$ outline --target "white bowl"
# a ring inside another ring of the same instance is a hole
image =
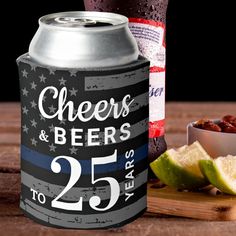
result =
[[[210,131],[197,128],[192,125],[197,122],[193,122],[187,125],[187,139],[188,145],[189,145],[196,141],[199,141],[200,143],[210,156],[214,158],[221,156],[234,155],[236,155],[236,133],[229,133]],[[215,120],[216,122],[219,120]]]

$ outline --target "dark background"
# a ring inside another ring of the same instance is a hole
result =
[[[236,101],[235,54],[235,23],[233,1],[227,0],[222,1],[212,0],[170,0],[167,17],[167,100],[190,101]],[[28,45],[38,27],[38,18],[43,15],[54,12],[76,10],[84,10],[83,0],[76,1],[32,1],[28,2],[22,1],[20,5],[16,6],[13,2],[9,1],[4,3],[5,13],[6,17],[1,18],[1,50],[3,54],[1,61],[1,74],[0,101],[14,101],[19,100],[19,93],[18,74],[15,59],[20,55],[28,51]]]

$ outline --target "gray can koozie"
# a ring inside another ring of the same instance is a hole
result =
[[[120,226],[132,221],[142,214],[146,209],[148,137],[148,118],[149,62],[141,57],[136,61],[128,65],[116,67],[97,69],[82,69],[74,70],[43,66],[32,61],[27,54],[18,58],[19,76],[20,74],[22,128],[21,137],[21,196],[20,207],[29,218],[48,226],[70,228],[104,228]]]

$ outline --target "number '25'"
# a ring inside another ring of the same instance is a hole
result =
[[[61,169],[61,165],[57,161],[60,159],[64,159],[68,161],[70,165],[71,169],[70,177],[68,182],[66,186],[60,194],[51,202],[51,206],[57,208],[68,210],[77,211],[82,211],[83,207],[83,197],[80,197],[78,202],[72,203],[64,202],[59,200],[62,196],[68,192],[76,183],[79,179],[81,175],[82,170],[81,165],[78,160],[72,157],[66,156],[58,156],[53,159],[51,164],[51,168],[54,173],[60,173]],[[120,188],[119,184],[117,180],[111,177],[107,177],[99,178],[95,179],[94,173],[94,169],[96,165],[100,165],[105,164],[112,163],[117,161],[117,150],[115,150],[113,154],[109,156],[101,157],[95,157],[91,159],[91,183],[94,184],[101,181],[107,181],[110,186],[111,191],[110,192],[111,195],[109,204],[104,208],[99,208],[98,206],[101,202],[101,198],[98,196],[92,196],[89,200],[89,204],[92,209],[99,211],[105,211],[109,209],[114,206],[118,199],[119,198]]]

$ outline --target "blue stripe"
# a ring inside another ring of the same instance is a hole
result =
[[[54,157],[52,156],[45,155],[36,151],[33,150],[23,145],[21,145],[21,158],[29,162],[34,165],[44,169],[51,170],[51,161],[52,161]],[[112,171],[116,171],[121,170],[125,168],[125,164],[127,161],[125,154],[121,154],[123,155],[118,156],[117,160],[119,160],[115,163],[111,163],[102,165],[97,165],[95,168],[95,173],[104,173]],[[136,149],[133,158],[129,158],[130,160],[134,159],[134,164],[146,158],[147,158],[148,152],[148,145],[146,144]],[[82,173],[83,175],[92,173],[91,172],[91,160],[79,160],[80,163],[82,168]],[[61,165],[61,172],[64,173],[70,173],[70,166],[69,164],[66,160],[60,159],[58,161]]]

